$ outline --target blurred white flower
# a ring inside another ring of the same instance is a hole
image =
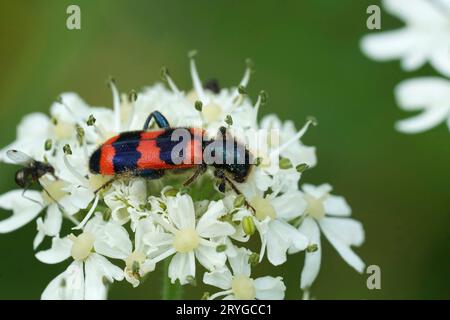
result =
[[[251,268],[249,261],[250,251],[244,248],[240,248],[235,257],[229,259],[232,272],[225,266],[210,272],[205,273],[203,279],[204,283],[217,287],[223,290],[216,293],[208,298],[212,300],[221,297],[225,300],[252,300],[256,299],[261,300],[280,300],[284,298],[286,288],[281,277],[273,277],[269,276],[261,277],[255,279],[251,278]]]
[[[422,111],[421,113],[411,118],[400,121],[396,123],[396,129],[405,133],[416,133],[425,131],[434,127],[445,121],[450,131],[450,81],[442,78],[434,77],[423,77],[404,81],[397,86],[395,90],[395,95],[398,103],[401,108],[406,111]]]
[[[398,30],[366,35],[361,42],[362,51],[371,58],[382,61],[396,59],[401,59],[401,65],[403,69],[408,71],[417,69],[428,61],[437,70],[446,76],[450,76],[450,26],[449,22],[450,12],[450,0],[383,0],[384,9],[393,15],[397,16],[405,22],[405,26]]]
[[[40,204],[42,201],[42,197],[41,192],[29,190],[26,195],[27,198],[23,198],[23,190],[12,190],[0,196],[0,208],[13,211],[12,215],[4,220],[0,221],[0,233],[6,233],[14,231],[25,225],[36,218],[43,208]],[[52,219],[52,214],[49,214],[50,217],[45,220]]]
[[[317,187],[309,184],[303,184],[304,198],[307,204],[302,221],[298,230],[308,238],[308,245],[303,269],[301,275],[301,289],[308,289],[317,277],[320,268],[321,260],[321,251],[320,230],[345,261],[357,271],[361,274],[364,270],[366,264],[351,250],[350,246],[360,246],[364,240],[364,231],[361,223],[348,217],[351,215],[351,209],[343,197],[330,194],[332,187],[328,184],[323,184]],[[290,248],[290,253],[298,252],[297,248]]]

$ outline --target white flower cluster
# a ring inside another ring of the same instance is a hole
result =
[[[428,62],[444,77],[421,77],[403,81],[395,88],[395,95],[398,103],[404,111],[422,111],[421,113],[411,118],[396,122],[396,129],[405,133],[416,133],[426,131],[446,121],[450,130],[450,65],[450,0],[383,0],[384,9],[393,15],[397,16],[405,22],[405,26],[398,30],[383,32],[379,34],[366,35],[362,40],[361,47],[364,53],[373,59],[381,61],[396,59],[400,59],[402,68],[407,71],[416,70]]]
[[[350,248],[364,243],[364,233],[361,223],[350,218],[351,209],[343,197],[331,195],[332,187],[328,184],[317,186],[305,184],[299,189],[299,182],[303,171],[316,165],[315,148],[303,145],[300,141],[310,122],[298,132],[292,121],[283,122],[273,114],[256,121],[259,109],[267,98],[262,92],[254,106],[246,95],[246,88],[252,70],[248,66],[238,88],[219,89],[216,84],[203,86],[196,71],[195,62],[192,56],[190,63],[194,90],[185,93],[179,90],[166,71],[162,75],[169,88],[160,83],[139,92],[121,96],[112,81],[113,109],[89,106],[74,93],[65,93],[51,106],[50,117],[41,113],[30,114],[18,125],[17,140],[0,151],[0,161],[9,162],[8,150],[18,150],[41,162],[50,164],[55,170],[54,175],[47,174],[38,179],[44,190],[14,190],[0,196],[0,207],[14,212],[11,216],[0,221],[0,233],[11,232],[36,219],[37,233],[33,243],[37,260],[52,265],[70,259],[70,266],[50,282],[42,294],[42,299],[106,299],[109,283],[126,279],[135,288],[162,261],[168,261],[167,277],[184,286],[199,278],[205,284],[218,288],[208,299],[283,299],[286,287],[281,276],[252,277],[252,269],[265,258],[276,267],[285,263],[288,255],[303,251],[306,256],[301,275],[300,287],[307,291],[318,275],[321,262],[321,231],[347,263],[359,272],[363,271],[364,263]],[[183,172],[167,172],[162,178],[155,180],[125,176],[108,183],[109,178],[89,172],[89,157],[100,144],[121,132],[141,129],[148,114],[156,110],[164,114],[172,126],[202,127],[213,136],[221,126],[227,126],[248,137],[236,137],[244,140],[256,135],[259,147],[249,150],[258,159],[245,183],[235,183],[241,194],[232,189],[222,192],[217,188],[212,170],[208,171],[187,188],[182,186],[186,176]],[[42,248],[45,237],[51,237],[51,248]],[[62,220],[70,222],[72,229],[62,228]]]

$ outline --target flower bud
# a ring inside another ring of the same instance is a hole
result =
[[[231,116],[232,115],[227,115],[225,119],[225,123],[230,126],[233,124],[233,120]]]
[[[279,165],[280,169],[289,169],[293,167],[291,162],[290,159],[286,158],[281,158],[279,162]]]
[[[194,106],[197,111],[202,112],[203,105],[201,101],[197,100],[197,102],[196,100]]]
[[[227,250],[227,246],[225,244],[221,244],[216,247],[216,252],[221,253],[219,252],[223,252]]]
[[[255,225],[252,217],[251,216],[247,216],[243,218],[242,222],[242,226],[245,234],[246,234],[250,236],[254,234],[255,232]]]
[[[306,163],[302,163],[296,166],[296,168],[297,172],[302,173],[310,168],[309,167]]]
[[[91,114],[86,122],[88,126],[93,126],[95,123],[96,122],[96,118]]]
[[[249,264],[251,264],[251,266],[257,266],[255,265],[259,264],[260,257],[258,253],[251,253],[248,260]]]
[[[135,102],[137,99],[138,95],[136,91],[136,89],[135,91],[134,89],[130,91],[128,97],[129,101],[131,102]]]
[[[67,145],[64,145],[63,150],[64,154],[69,155],[73,154],[72,153],[72,152],[71,148],[69,144],[65,144]]]
[[[52,141],[51,139],[47,139],[45,142],[44,149],[45,147],[45,151],[48,151],[52,149]]]

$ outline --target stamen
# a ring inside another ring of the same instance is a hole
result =
[[[161,76],[163,81],[167,82],[167,83],[172,91],[176,94],[181,94],[181,92],[176,85],[170,76],[167,68],[166,67],[162,67],[161,72]]]
[[[290,139],[285,143],[278,148],[273,150],[270,154],[270,158],[272,158],[272,156],[277,156],[283,151],[287,148],[293,143],[299,140],[306,132],[308,128],[311,124],[315,125],[315,124],[314,120],[308,120],[304,126]]]
[[[107,139],[107,138],[103,131],[97,126],[96,122],[96,118],[91,114],[87,120],[86,121],[87,126],[90,127],[92,126],[97,134],[100,135],[103,141]]]
[[[247,65],[244,75],[235,91],[230,100],[230,103],[233,103],[240,100],[239,98],[241,95],[239,88],[245,88],[247,87],[250,80],[250,76],[252,72],[252,67],[250,63],[247,63]]]
[[[199,99],[202,103],[206,105],[207,102],[205,93],[203,89],[203,86],[198,74],[196,66],[194,57],[196,53],[192,52],[189,54],[190,62],[190,69],[193,85]]]
[[[94,202],[92,206],[87,214],[81,222],[80,224],[72,228],[74,230],[79,230],[83,228],[94,212],[98,204],[99,200],[99,194],[97,194],[94,200]]]
[[[255,126],[257,123],[257,119],[259,111],[260,106],[265,104],[265,103],[267,100],[267,96],[265,92],[263,91],[262,90],[258,96],[258,97],[257,101],[254,106],[254,121],[253,119]]]
[[[129,131],[130,129],[135,117],[135,106],[138,95],[137,93],[133,88],[128,95],[128,100],[131,104],[131,108],[130,115],[129,115],[126,127]]]
[[[120,100],[119,93],[115,84],[115,81],[112,77],[108,82],[108,84],[112,92],[113,98],[113,106],[115,118],[115,130],[116,132],[120,132],[121,123],[120,104]]]

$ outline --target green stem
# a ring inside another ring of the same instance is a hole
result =
[[[164,262],[163,284],[162,287],[162,299],[165,300],[178,300],[182,299],[183,292],[183,288],[182,286],[178,281],[174,284],[172,284],[168,274],[169,266],[171,260],[170,258],[166,258]]]

